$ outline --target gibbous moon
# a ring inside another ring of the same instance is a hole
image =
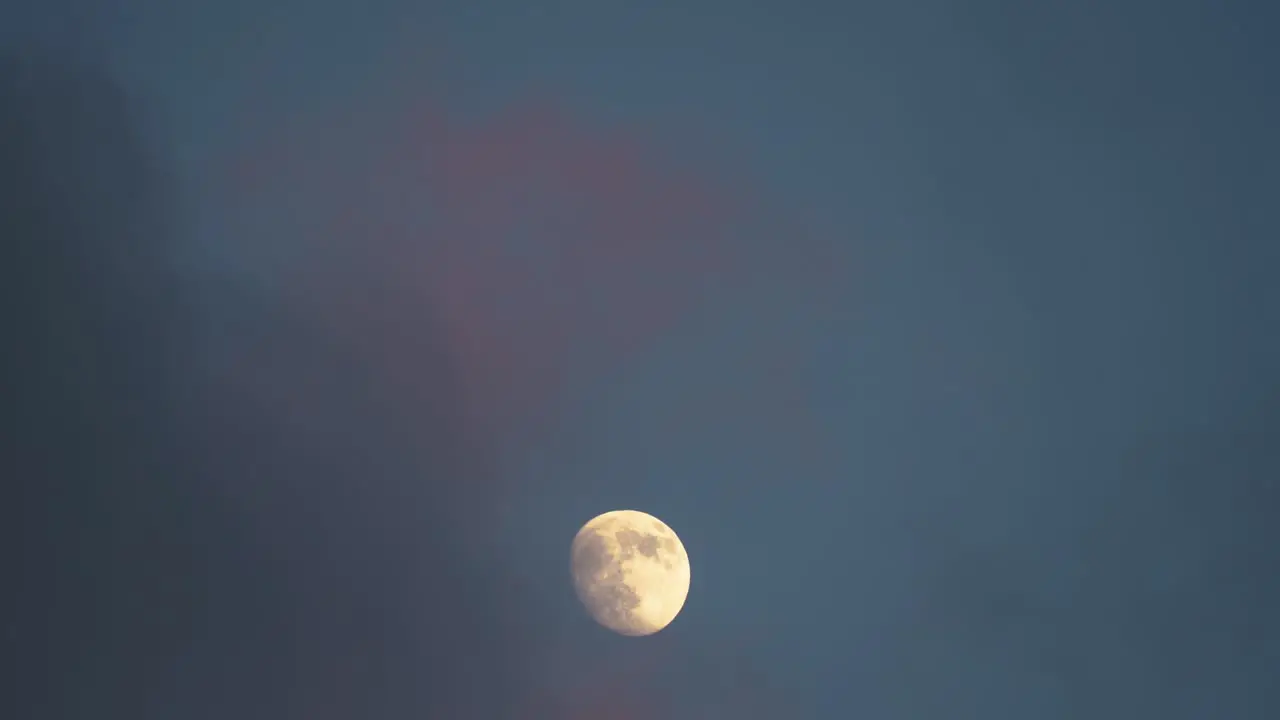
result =
[[[687,554],[680,540],[671,528],[653,516],[635,510],[621,510],[604,513],[590,520],[578,532],[571,546],[571,570],[577,595],[592,617],[602,625],[623,635],[640,636],[656,633],[672,622],[682,608],[689,590],[690,568]]]

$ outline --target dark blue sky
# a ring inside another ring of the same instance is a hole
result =
[[[19,478],[4,541],[21,580],[7,631],[24,667],[12,717],[165,719],[646,718],[1268,718],[1280,716],[1280,544],[1270,520],[1280,505],[1280,143],[1273,11],[1241,2],[1044,2],[695,3],[162,2],[62,2],[0,10],[3,223],[6,359],[6,477]],[[567,573],[569,540],[589,516],[627,506],[657,514],[684,538],[694,577],[686,610],[667,630],[647,639],[616,638],[591,623],[574,598]]]

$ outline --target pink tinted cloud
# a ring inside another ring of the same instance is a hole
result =
[[[654,345],[695,316],[714,293],[759,291],[832,297],[846,262],[838,245],[778,219],[765,199],[711,167],[682,168],[662,146],[640,134],[589,121],[547,96],[507,107],[482,120],[468,120],[426,97],[387,117],[358,113],[310,118],[249,139],[233,174],[236,190],[268,207],[281,196],[307,237],[295,243],[281,282],[317,321],[361,349],[388,382],[413,387],[415,337],[430,332],[448,349],[467,421],[484,434],[526,432],[547,418],[571,377],[599,375]],[[795,376],[800,348],[764,342],[748,360],[760,366],[759,378],[778,377],[772,390],[756,395],[757,401],[778,406],[757,412],[794,429],[815,424]]]
[[[490,421],[525,416],[553,394],[579,351],[604,361],[645,346],[696,306],[698,291],[712,273],[730,273],[734,258],[723,242],[733,219],[698,178],[663,171],[640,143],[575,126],[565,116],[536,107],[512,109],[492,122],[476,126],[450,126],[428,116],[383,148],[383,160],[348,177],[354,187],[330,187],[323,196],[302,201],[322,217],[306,224],[346,235],[369,255],[387,253],[385,259],[362,258],[381,283],[413,287],[401,300],[415,303],[441,325],[462,374],[471,412]],[[310,151],[297,147],[299,135],[292,134],[292,142],[254,152],[241,169],[252,175],[252,189],[272,184],[314,185],[313,172],[325,172],[320,154],[333,139]],[[420,211],[396,218],[370,200],[378,183],[398,183],[383,199],[421,192]],[[334,271],[294,268],[308,283]],[[319,254],[307,247],[305,263],[314,263]],[[344,321],[363,323],[377,319],[352,317]],[[322,297],[326,290],[316,287],[307,293]]]

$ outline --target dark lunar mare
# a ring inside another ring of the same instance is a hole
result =
[[[659,555],[659,538],[653,534],[646,535],[632,529],[624,529],[616,532],[615,537],[621,548],[623,559],[628,559],[637,553],[646,557],[657,559]]]

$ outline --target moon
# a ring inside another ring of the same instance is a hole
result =
[[[588,521],[575,536],[571,549],[571,571],[577,596],[593,618],[607,628],[626,636],[644,636],[660,631],[674,620],[684,605],[690,585],[690,564],[684,547],[674,530],[655,517],[636,510],[617,510],[602,514]]]

